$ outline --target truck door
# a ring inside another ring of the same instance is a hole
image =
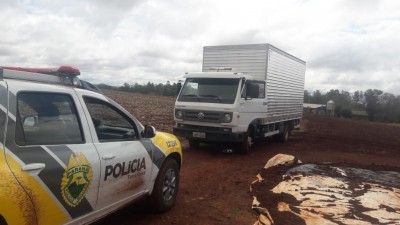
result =
[[[242,92],[242,97],[240,101],[241,111],[244,114],[249,114],[245,117],[254,118],[261,118],[266,117],[268,104],[267,103],[265,86],[265,81],[247,80],[245,84],[244,90]]]
[[[87,123],[77,97],[73,89],[48,85],[15,81],[8,81],[9,87],[8,98],[9,104],[8,123],[5,146],[7,161],[13,173],[28,194],[35,207],[37,218],[39,224],[59,224],[64,223],[91,212],[96,204],[100,174],[99,157],[88,132]]]
[[[97,208],[110,207],[118,207],[119,204],[123,204],[141,195],[145,192],[151,176],[152,162],[151,158],[152,150],[146,149],[140,139],[138,126],[142,126],[116,104],[99,94],[86,92],[82,94],[82,100],[86,106],[87,113],[91,123],[91,127],[96,148],[99,153],[101,162],[101,176]],[[113,205],[112,203],[118,203]]]

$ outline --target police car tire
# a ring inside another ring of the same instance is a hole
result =
[[[165,212],[171,209],[175,205],[178,189],[179,191],[179,167],[177,161],[171,158],[167,158],[160,170],[156,179],[153,191],[151,197],[150,201],[153,211],[160,213]],[[174,186],[174,190],[170,200],[165,200],[163,191],[163,187],[167,184],[169,178],[167,173],[171,174],[172,173],[174,174],[175,182]]]
[[[0,216],[0,225],[7,225],[7,223],[3,216],[1,214]]]

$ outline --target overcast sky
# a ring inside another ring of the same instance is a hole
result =
[[[400,95],[400,0],[289,0],[285,1],[261,0],[236,1],[232,0],[94,0],[73,0],[65,1],[43,0],[0,0],[0,65],[32,67],[56,67],[60,65],[72,65],[78,67],[82,73],[81,78],[96,83],[103,83],[114,85],[152,82],[156,83],[175,82],[187,71],[201,71],[202,46],[213,45],[269,43],[306,61],[307,65],[305,88],[312,91],[317,89],[325,91],[335,89],[351,91],[373,88]]]

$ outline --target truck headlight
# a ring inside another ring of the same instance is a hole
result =
[[[223,122],[231,122],[232,118],[232,117],[230,113],[225,113],[223,117]]]
[[[183,112],[181,110],[177,110],[175,113],[175,117],[178,119],[182,119],[183,117]]]

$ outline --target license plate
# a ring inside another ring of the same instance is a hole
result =
[[[202,138],[206,138],[206,134],[202,132],[193,132],[193,137]]]

